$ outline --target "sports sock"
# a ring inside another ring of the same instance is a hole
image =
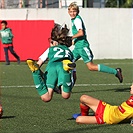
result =
[[[37,70],[32,73],[35,86],[37,91],[40,96],[48,92],[48,90],[45,82],[41,75],[42,73],[41,74],[40,70]]]
[[[117,70],[113,68],[106,66],[102,64],[98,64],[98,71],[112,74],[116,75],[117,74]]]
[[[88,112],[90,108],[87,106],[80,103],[80,108],[82,117],[83,116],[88,116]]]

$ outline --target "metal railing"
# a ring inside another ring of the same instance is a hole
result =
[[[59,8],[59,0],[0,0],[0,8],[3,9],[20,8]]]

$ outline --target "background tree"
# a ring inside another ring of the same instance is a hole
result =
[[[105,7],[109,7],[120,8],[132,8],[133,6],[133,0],[106,0],[105,3]]]

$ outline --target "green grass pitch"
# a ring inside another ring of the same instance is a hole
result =
[[[124,81],[121,85],[118,80],[114,75],[98,72],[93,72],[89,71],[83,61],[77,61],[77,81],[75,87],[73,88],[71,98],[67,100],[62,99],[60,94],[54,94],[52,101],[48,103],[45,103],[41,100],[34,87],[33,81],[32,77],[31,72],[25,62],[23,62],[19,65],[15,62],[11,62],[11,66],[6,66],[4,62],[0,62],[0,82],[1,96],[0,101],[1,99],[4,111],[3,117],[0,120],[0,133],[113,133],[133,133],[133,127],[128,123],[112,125],[96,125],[98,124],[92,125],[79,125],[74,122],[76,121],[70,119],[74,113],[79,113],[79,99],[82,94],[87,94],[95,97],[114,105],[117,105],[126,100],[129,96],[130,85],[132,84],[133,80],[133,61],[129,59],[121,60],[109,60],[95,60],[94,63],[101,63],[109,66],[114,68],[121,67],[123,72]],[[46,69],[45,68],[46,64],[42,65],[42,70]]]

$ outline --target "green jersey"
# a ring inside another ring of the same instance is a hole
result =
[[[13,35],[11,29],[9,28],[4,29],[0,30],[1,37],[3,45],[4,44],[12,44],[13,39],[12,41],[13,37]]]
[[[54,62],[59,62],[64,60],[67,59],[71,61],[73,60],[73,55],[69,48],[67,46],[63,45],[58,44],[60,45],[56,46],[53,46],[49,48],[49,51],[48,55],[49,63]]]
[[[60,45],[50,47],[49,49],[48,56],[48,60],[49,58],[48,64],[45,70],[44,76],[46,80],[46,84],[47,88],[53,88],[53,89],[57,86],[58,86],[62,85],[63,87],[63,91],[68,93],[69,92],[70,92],[72,88],[71,74],[69,71],[69,73],[63,69],[63,65],[62,61],[66,59],[72,61],[73,59],[73,55],[72,53],[67,46],[63,45],[58,44]]]
[[[89,46],[89,44],[87,40],[86,31],[86,29],[84,23],[82,19],[78,14],[74,19],[71,19],[72,25],[72,33],[73,35],[77,34],[79,29],[82,29],[84,33],[84,35],[80,37],[74,39],[75,47],[78,48],[82,48],[86,46]],[[79,23],[78,22],[82,23],[80,24],[82,25],[78,25]],[[78,26],[78,30],[77,28]]]

